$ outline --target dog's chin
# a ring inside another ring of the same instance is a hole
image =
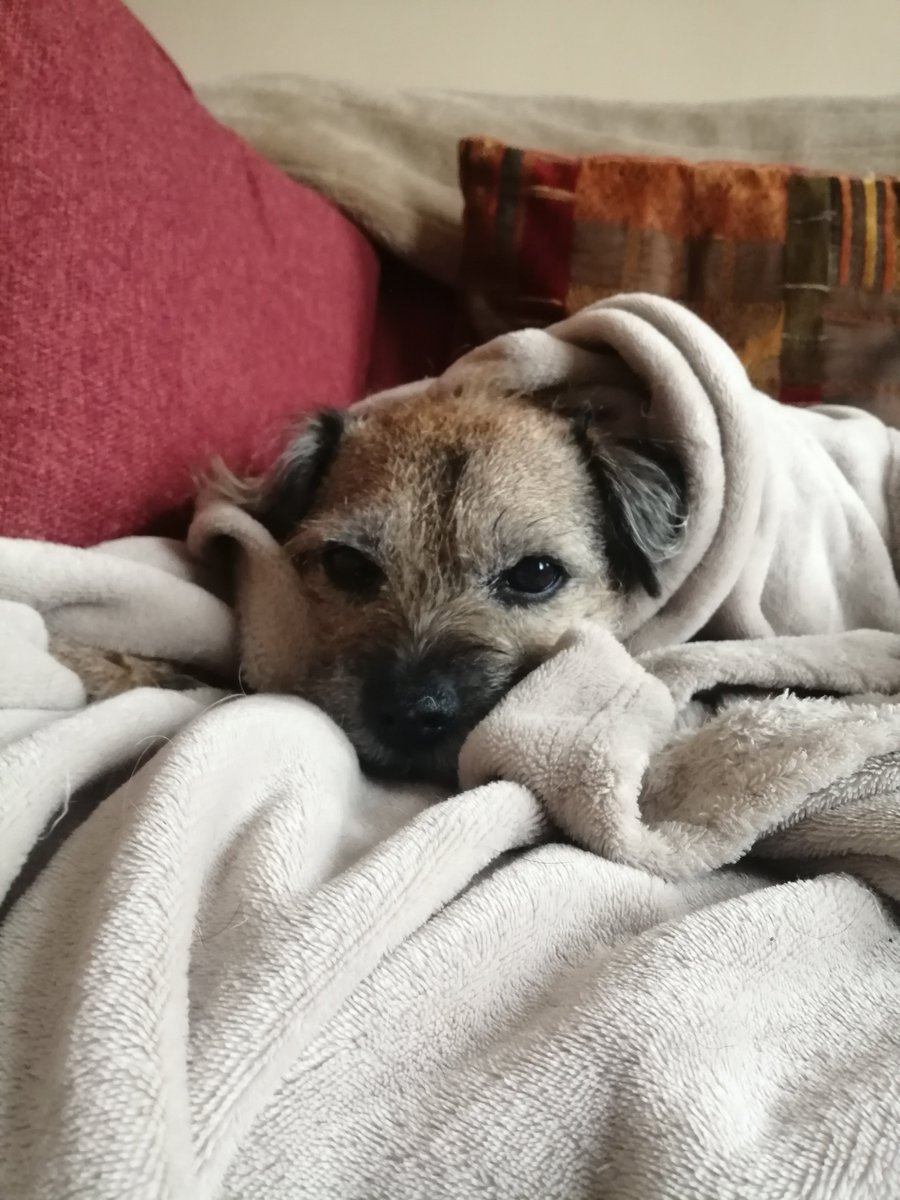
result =
[[[334,704],[331,696],[315,693],[308,689],[303,693],[306,699],[320,708],[341,728],[355,750],[361,768],[367,775],[384,782],[390,782],[434,785],[454,790],[458,787],[458,759],[467,731],[433,746],[408,744],[401,749],[385,745],[361,718],[356,705]]]
[[[374,778],[387,782],[419,783],[439,786],[454,790],[458,787],[458,756],[464,739],[460,738],[432,747],[408,747],[401,751],[386,746],[366,733],[355,737],[351,731],[349,735],[364,772]]]

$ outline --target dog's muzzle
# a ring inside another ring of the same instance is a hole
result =
[[[392,750],[411,752],[422,749],[432,749],[445,740],[458,738],[466,729],[463,696],[450,671],[443,667],[426,661],[405,665],[385,658],[369,666],[362,692],[362,713],[367,726],[383,745]]]

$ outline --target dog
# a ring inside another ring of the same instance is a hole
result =
[[[324,411],[293,436],[275,468],[262,478],[240,480],[221,470],[214,484],[218,492],[253,514],[275,536],[294,565],[305,602],[311,659],[295,691],[327,712],[347,732],[364,768],[374,775],[455,784],[458,753],[468,733],[518,681],[551,655],[562,635],[579,621],[598,621],[615,631],[623,599],[634,588],[657,594],[659,565],[677,553],[687,520],[685,480],[676,456],[666,447],[611,433],[601,407],[580,395],[527,396],[470,385],[450,387],[438,381],[416,396],[343,413]]]

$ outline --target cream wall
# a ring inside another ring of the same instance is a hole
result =
[[[237,72],[294,71],[384,85],[446,87],[476,90],[575,93],[602,98],[696,100],[808,94],[881,94],[900,90],[900,0],[127,0],[194,82],[208,82]]]

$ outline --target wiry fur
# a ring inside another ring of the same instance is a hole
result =
[[[92,701],[110,698],[136,688],[149,687],[161,687],[176,690],[188,690],[209,685],[218,686],[224,681],[209,679],[195,669],[166,660],[151,658],[109,650],[77,642],[54,633],[49,639],[49,650],[56,659],[75,673],[81,680],[88,700]]]
[[[340,417],[318,417],[294,441],[271,476],[248,484],[224,480],[224,491],[267,523],[295,562],[307,602],[311,656],[307,677],[297,680],[297,691],[320,705],[342,724],[368,766],[398,774],[452,778],[462,737],[525,672],[547,657],[572,623],[588,619],[616,628],[623,592],[635,586],[655,587],[655,565],[675,548],[683,519],[680,482],[655,451],[614,445],[585,419],[518,396],[435,388],[422,396]],[[382,744],[367,719],[363,697],[391,673],[427,660],[445,664],[465,707],[465,724],[436,747],[412,746],[402,755]],[[548,556],[564,565],[569,579],[554,596],[515,606],[498,599],[496,580],[525,556]],[[323,569],[323,548],[330,543],[353,546],[368,555],[385,574],[378,594],[361,598],[336,589]]]

